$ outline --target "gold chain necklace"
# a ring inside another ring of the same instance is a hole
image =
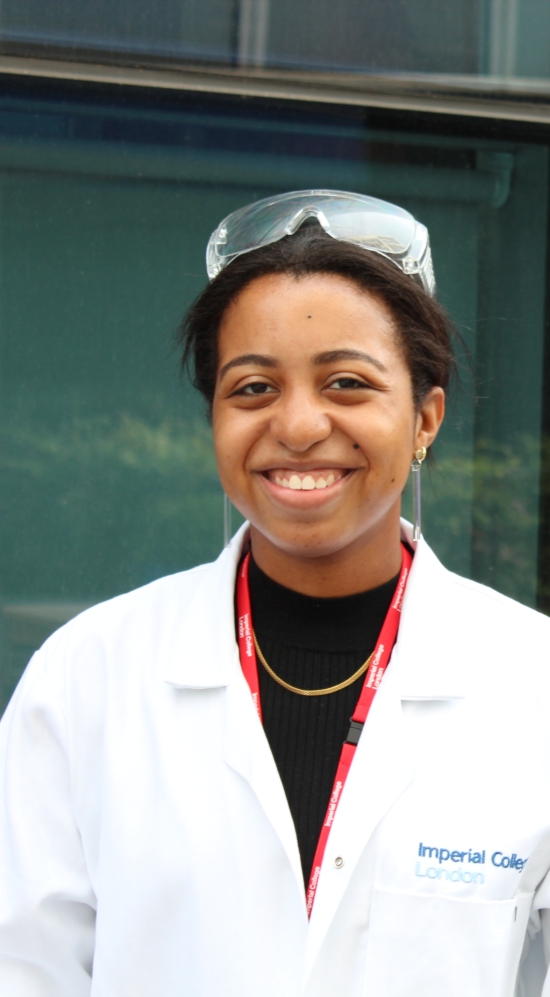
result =
[[[328,688],[309,690],[305,690],[291,685],[279,677],[271,668],[265,658],[259,646],[255,632],[253,631],[253,636],[256,652],[263,666],[270,676],[280,685],[287,690],[300,695],[309,697],[313,697],[331,694],[341,690],[353,684],[360,676],[366,672],[373,656],[374,651],[354,674],[343,682]]]

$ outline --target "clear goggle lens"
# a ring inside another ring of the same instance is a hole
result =
[[[420,281],[427,293],[434,296],[436,288],[427,229],[403,208],[367,195],[325,190],[311,190],[287,193],[262,200],[237,210],[222,221],[209,240],[206,257],[208,277],[212,279],[238,256],[278,241],[286,236],[294,234],[307,218],[315,218],[327,234],[338,240],[349,242],[388,258],[404,272]]]

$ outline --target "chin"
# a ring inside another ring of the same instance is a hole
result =
[[[344,534],[340,528],[326,531],[317,529],[296,529],[296,525],[279,531],[275,530],[263,529],[258,530],[276,547],[288,555],[301,558],[320,558],[334,556],[347,547],[356,539],[355,535]]]

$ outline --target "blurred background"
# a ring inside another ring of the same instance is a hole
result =
[[[95,1],[4,0],[0,10],[0,709],[6,702],[27,660],[48,634],[90,604],[217,556],[223,543],[222,498],[201,400],[179,376],[174,340],[179,320],[206,281],[204,253],[208,235],[226,213],[257,198],[292,189],[323,187],[360,191],[397,202],[413,212],[430,230],[440,298],[457,324],[475,362],[475,377],[461,354],[462,375],[430,470],[424,472],[424,533],[446,566],[550,612],[550,486],[548,322],[548,205],[550,126],[550,4],[535,0],[342,0],[338,6],[323,0],[221,0]]]

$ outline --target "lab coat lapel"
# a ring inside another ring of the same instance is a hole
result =
[[[296,877],[305,912],[304,888],[296,833],[283,786],[265,734],[254,707],[248,686],[242,672],[235,635],[234,608],[235,579],[248,524],[244,524],[214,564],[208,566],[197,575],[197,588],[185,618],[179,625],[179,633],[167,644],[165,680],[178,688],[198,690],[226,686],[227,705],[224,750],[224,761],[249,783],[280,840]]]
[[[177,611],[173,614],[174,630],[163,634],[161,649],[166,662],[164,676],[168,683],[180,688],[201,689],[227,686],[233,671],[236,645],[234,615],[234,597],[236,573],[248,524],[244,524],[234,537],[229,547],[225,548],[215,562],[196,571],[196,588],[183,619]]]
[[[377,825],[413,778],[414,770],[407,757],[404,747],[404,727],[401,701],[389,669],[375,699],[361,736],[330,834],[311,917],[306,960],[306,973],[311,970],[331,921],[341,901],[362,853]],[[334,861],[339,856],[344,862],[340,869],[335,866]]]
[[[381,820],[414,778],[415,769],[406,750],[403,701],[457,699],[464,697],[464,669],[449,650],[450,608],[452,601],[452,577],[440,563],[425,542],[421,541],[417,547],[405,596],[397,642],[388,668],[362,733],[330,834],[311,918],[306,959],[306,979],[312,969],[327,931],[370,837]],[[403,523],[403,539],[410,540],[408,524]],[[333,864],[337,856],[345,862],[339,869]]]
[[[402,701],[463,698],[463,668],[454,655],[452,642],[447,639],[452,628],[449,608],[452,603],[451,575],[445,570],[423,540],[417,546],[404,601],[398,639],[388,670],[369,714],[331,830],[310,923],[306,956],[306,977],[313,966],[320,947],[360,857],[377,825],[412,780],[415,773],[405,750]],[[197,575],[197,590],[176,636],[167,636],[165,681],[188,690],[227,687],[227,720],[224,755],[226,763],[249,783],[280,840],[294,872],[305,914],[305,897],[295,829],[279,775],[240,666],[234,626],[234,589],[236,572],[247,527],[246,523],[217,561]],[[403,538],[411,541],[408,524],[402,523]],[[333,862],[338,855],[344,858],[344,865],[336,870]]]
[[[294,824],[279,773],[262,726],[256,712],[248,686],[241,669],[237,651],[235,661],[235,676],[227,688],[227,722],[225,738],[225,762],[248,782],[281,842],[294,873],[301,905],[306,919],[305,896],[300,856]]]

